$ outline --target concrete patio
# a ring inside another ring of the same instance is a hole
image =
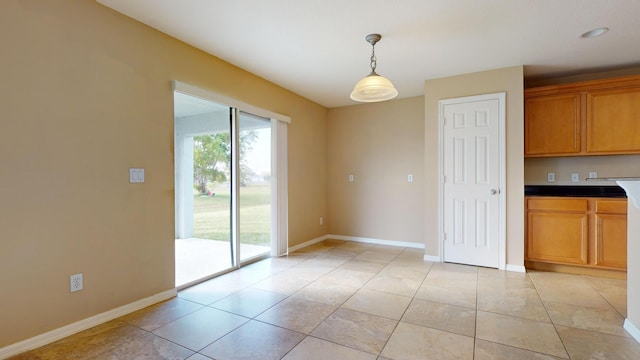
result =
[[[180,286],[211,275],[225,270],[231,267],[231,260],[230,245],[228,241],[224,241],[195,238],[189,238],[187,239],[175,239],[175,246],[176,286]],[[240,244],[240,249],[241,259],[244,260],[269,253],[270,248],[266,246],[262,246],[246,244]]]

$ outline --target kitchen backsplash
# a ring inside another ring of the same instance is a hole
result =
[[[597,177],[603,177],[640,176],[640,155],[622,155],[610,156],[561,157],[539,158],[525,158],[524,163],[524,180],[526,185],[614,185],[614,182],[600,181],[584,181],[593,172],[597,173]],[[578,182],[572,182],[572,174],[578,174]],[[549,173],[553,173],[554,182],[548,182]]]

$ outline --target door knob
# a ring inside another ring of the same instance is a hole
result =
[[[494,189],[491,189],[490,192],[491,195],[495,195],[498,194],[498,190]]]

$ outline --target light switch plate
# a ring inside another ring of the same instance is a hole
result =
[[[349,174],[348,179],[349,182],[354,182],[354,176],[353,174]]]
[[[596,172],[592,172],[594,171],[590,172],[589,173],[589,178],[596,178],[598,177],[598,173]]]
[[[130,183],[144,183],[145,179],[145,175],[144,168],[130,168]]]
[[[572,173],[571,176],[571,182],[579,182],[580,178],[579,180],[579,173]]]

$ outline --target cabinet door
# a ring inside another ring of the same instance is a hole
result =
[[[571,212],[528,211],[527,220],[527,256],[528,260],[550,261],[555,262],[573,264],[587,264],[588,228],[588,217],[586,212],[581,213]]]
[[[581,150],[581,104],[582,94],[566,94],[525,98],[525,156],[542,156],[579,154]]]
[[[626,212],[627,206],[627,201],[623,200],[597,200],[596,205],[595,225],[596,265],[599,266],[610,267],[622,269],[626,269],[627,263],[627,216]]]
[[[587,145],[586,152],[591,153],[605,154],[628,153],[640,153],[640,88],[629,88],[625,89],[589,92],[587,96]]]
[[[596,266],[614,267],[622,269],[626,269],[627,263],[627,215],[609,214],[596,215]]]

